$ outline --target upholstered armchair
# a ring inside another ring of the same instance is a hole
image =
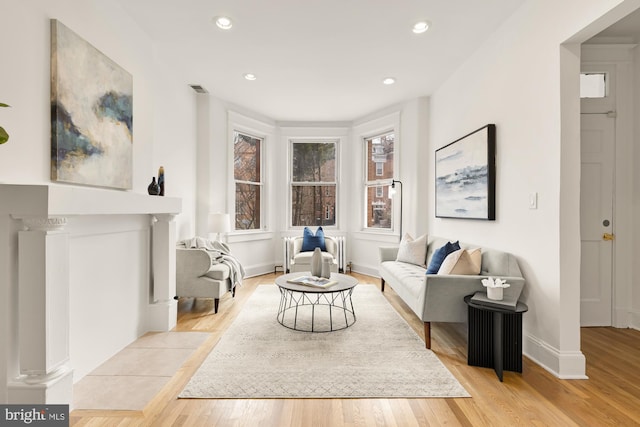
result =
[[[315,233],[305,226],[302,236],[290,237],[285,237],[284,242],[284,267],[286,272],[292,272],[311,271],[311,261],[314,250],[317,246],[322,252],[323,261],[330,260],[332,272],[343,272],[345,268],[345,262],[344,237],[339,237],[325,236],[322,227],[318,227]]]
[[[232,296],[235,296],[235,288],[231,283],[229,266],[223,262],[216,256],[217,252],[213,251],[208,251],[201,248],[176,248],[176,298],[181,297],[210,298],[214,298],[214,313],[218,313],[219,299],[227,292],[232,290]]]
[[[287,272],[294,272],[311,271],[311,258],[314,251],[303,251],[303,236],[297,236],[286,239],[284,244],[288,246],[288,251],[287,268]],[[339,256],[339,243],[338,239],[326,235],[324,238],[326,250],[322,252],[323,262],[326,258],[331,260],[331,272],[339,272],[339,266],[338,262]]]

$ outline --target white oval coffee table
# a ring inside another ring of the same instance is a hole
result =
[[[279,288],[281,296],[277,319],[280,324],[290,329],[306,332],[331,332],[347,328],[355,323],[356,317],[351,297],[353,290],[358,283],[356,279],[348,275],[337,273],[331,273],[330,280],[335,280],[337,284],[324,288],[297,284],[288,282],[302,276],[309,276],[310,272],[298,272],[283,275],[276,278],[275,283]]]

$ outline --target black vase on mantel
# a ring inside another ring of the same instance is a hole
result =
[[[156,181],[156,177],[152,177],[152,182],[149,184],[148,189],[148,194],[156,196],[160,194],[160,187]]]

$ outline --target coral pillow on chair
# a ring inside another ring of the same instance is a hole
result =
[[[326,248],[324,234],[322,227],[318,227],[315,234],[306,226],[303,231],[303,240],[301,252],[305,252],[310,251],[314,251],[316,247],[320,247],[321,251],[326,251]]]

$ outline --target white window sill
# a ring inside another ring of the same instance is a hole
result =
[[[250,230],[246,231],[236,231],[227,235],[227,240],[229,243],[244,242],[259,240],[268,240],[274,238],[275,233],[270,231],[256,230]]]
[[[358,239],[365,240],[384,242],[389,243],[394,243],[398,244],[400,239],[399,235],[391,231],[360,230],[362,231],[352,233],[353,237]]]

